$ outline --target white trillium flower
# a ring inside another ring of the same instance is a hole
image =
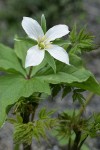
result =
[[[45,51],[48,51],[51,56],[60,61],[66,64],[69,64],[69,57],[67,52],[61,47],[57,45],[52,44],[52,41],[58,38],[60,38],[68,34],[69,32],[68,26],[66,25],[61,25],[63,24],[57,25],[51,28],[47,31],[45,35],[44,35],[43,31],[41,27],[37,21],[32,19],[32,18],[27,17],[23,17],[22,24],[23,29],[24,29],[28,36],[28,37],[37,41],[37,45],[30,48],[27,52],[27,54],[25,64],[25,68],[29,67],[30,66],[36,66],[40,64],[43,60],[45,55]]]

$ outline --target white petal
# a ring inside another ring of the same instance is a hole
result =
[[[39,37],[40,37],[40,38],[44,36],[44,35],[43,31],[41,27],[37,21],[32,19],[32,18],[27,17],[23,17],[22,24],[22,26],[25,31],[30,38],[32,38],[37,41]]]
[[[67,25],[57,25],[51,28],[47,31],[45,36],[46,36],[48,41],[52,41],[58,38],[60,38],[66,35],[70,32]]]
[[[25,64],[25,68],[29,67],[30,66],[36,66],[40,64],[44,58],[45,51],[43,50],[41,50],[37,47],[39,46],[38,45],[31,47],[27,52],[27,54]]]
[[[52,56],[56,59],[66,64],[69,64],[69,58],[68,54],[62,47],[55,45],[52,44],[50,48],[47,49],[47,50],[50,54]]]

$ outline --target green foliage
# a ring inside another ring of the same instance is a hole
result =
[[[89,71],[84,69],[85,68],[77,69],[77,68],[70,65],[71,66],[64,65],[61,63],[59,64],[58,62],[58,66],[56,63],[57,73],[55,74],[53,74],[52,69],[51,71],[49,67],[48,70],[44,71],[46,70],[44,70],[41,75],[41,71],[37,78],[41,79],[48,83],[57,84],[63,83],[64,84],[68,84],[74,87],[76,87],[81,88],[85,90],[89,90],[100,95],[100,84],[95,80],[93,76]],[[90,84],[89,82],[91,82],[91,86]],[[96,90],[97,89],[99,90]]]
[[[52,93],[52,97],[58,96],[56,95],[61,91],[62,87],[59,83],[58,85],[54,84],[56,85],[51,85]]]
[[[22,67],[15,53],[14,54],[14,50],[8,47],[3,45],[4,44],[0,44],[0,69],[6,71],[10,72],[14,72],[15,70],[15,73],[18,72],[25,76],[25,71]]]
[[[30,122],[27,124],[17,123],[13,126],[15,127],[14,138],[15,143],[19,143],[17,144],[21,143],[25,143],[29,144],[33,141],[32,140],[33,135],[34,127],[32,122]]]
[[[71,92],[72,90],[70,86],[64,86],[63,89],[62,98],[64,98],[67,94]]]
[[[84,90],[80,89],[76,89],[73,91],[73,95],[72,98],[73,96],[73,101],[74,101],[78,100],[80,104],[84,105],[85,98],[84,97],[81,93],[82,92],[84,92]]]
[[[45,35],[46,32],[46,20],[44,14],[41,16],[41,26]]]
[[[58,115],[59,125],[54,129],[53,134],[54,135],[56,136],[59,141],[61,145],[65,145],[68,144],[68,139],[71,138],[72,138],[73,142],[74,141],[75,135],[73,131],[74,125],[74,124],[78,125],[77,122],[78,121],[77,116],[78,112],[76,110],[76,112],[72,110],[65,110],[65,111]]]
[[[93,42],[94,36],[93,36],[88,33],[85,32],[86,28],[81,29],[79,32],[80,33],[77,33],[76,24],[73,28],[73,30],[71,32],[69,37],[72,44],[72,46],[70,50],[70,54],[71,53],[77,54],[85,51],[90,51],[94,49],[94,43]]]
[[[78,54],[84,51],[88,51],[92,50],[93,46],[93,37],[86,33],[83,28],[78,34],[75,27],[74,27],[69,37],[69,40],[62,40],[58,39],[53,42],[65,48],[69,53],[70,61],[70,65],[67,65],[54,59],[47,53],[44,59],[41,64],[32,68],[32,67],[25,69],[25,62],[27,51],[32,46],[38,44],[34,40],[27,38],[22,38],[16,37],[15,45],[14,46],[14,50],[5,46],[0,43],[0,54],[1,52],[0,61],[0,70],[2,70],[6,73],[2,76],[0,76],[0,127],[3,124],[9,111],[13,106],[14,110],[16,117],[15,119],[9,118],[8,120],[13,123],[15,128],[14,137],[15,143],[19,144],[22,143],[30,144],[32,141],[32,137],[40,141],[41,137],[47,140],[46,130],[53,129],[51,128],[56,127],[56,135],[59,140],[64,139],[69,139],[68,145],[72,140],[71,146],[75,146],[76,150],[81,148],[84,142],[88,136],[94,137],[98,135],[98,131],[100,130],[100,116],[99,114],[89,118],[90,119],[82,118],[79,112],[70,110],[62,112],[63,113],[59,114],[57,119],[51,117],[54,111],[47,111],[46,108],[41,109],[38,114],[38,119],[36,120],[33,119],[37,108],[41,98],[42,100],[42,94],[46,94],[50,95],[54,97],[62,90],[62,98],[64,98],[68,93],[73,92],[73,101],[78,100],[83,106],[85,99],[81,93],[88,90],[96,94],[100,95],[100,83],[97,82],[95,78],[91,72],[85,69],[83,62],[81,58]],[[42,15],[41,20],[41,25],[45,34],[46,31],[46,21],[44,15]],[[30,116],[30,122],[28,121]]]
[[[46,108],[42,108],[40,111],[38,117],[39,115],[39,119],[42,119],[40,120],[45,119],[51,118],[50,117],[50,115],[54,114],[55,111],[51,110],[52,111],[47,112]]]
[[[50,90],[48,84],[43,81],[40,80],[35,78],[29,79],[31,80],[26,79],[19,75],[9,75],[1,77],[0,78],[0,126],[1,126],[5,119],[6,108],[7,106],[12,104],[16,102],[21,97],[28,97],[34,93],[35,92],[42,92],[50,94]]]
[[[77,69],[72,66],[68,66],[66,65],[61,69],[58,70],[56,74],[51,73],[51,74],[48,73],[47,75],[46,73],[48,72],[41,73],[45,75],[42,75],[36,78],[38,78],[44,80],[49,83],[55,84],[62,83],[67,83],[69,84],[74,82],[78,82],[80,83],[86,81],[91,75],[92,74],[88,71],[84,69]],[[57,66],[57,70],[59,67],[60,66]]]
[[[83,150],[83,148],[86,149],[90,149],[85,145],[84,144],[84,143],[88,136],[92,137],[93,138],[99,136],[100,136],[99,129],[100,131],[100,113],[99,113],[92,115],[88,118],[82,118],[84,117],[79,118],[78,115],[79,114],[78,110],[76,111],[71,110],[67,110],[58,115],[59,122],[58,126],[54,129],[53,134],[53,135],[57,137],[58,140],[60,145],[64,145],[69,144],[69,139],[71,143],[70,147],[71,146],[72,148],[73,143],[77,141],[75,140],[79,138],[80,140],[78,142],[80,142],[75,144],[78,144],[78,148]]]
[[[78,68],[84,68],[84,64],[82,59],[80,57],[73,53],[70,53],[69,55],[69,59],[72,65]]]
[[[84,150],[89,150],[89,147],[88,146],[84,144],[81,149]]]
[[[60,17],[60,22],[67,24],[71,26],[72,26],[75,17],[76,20],[76,18],[81,21],[83,18],[81,19],[82,14],[84,13],[83,11],[82,4],[82,0],[49,0],[45,2],[44,0],[22,0],[20,4],[20,0],[5,0],[7,1],[1,0],[0,3],[1,7],[3,5],[0,10],[0,17],[2,21],[2,23],[0,27],[0,35],[1,41],[5,42],[6,43],[12,44],[12,40],[15,34],[16,33],[23,37],[24,33],[22,30],[21,25],[20,23],[23,17],[24,16],[28,16],[32,17],[37,20],[39,20],[41,15],[44,13],[47,19],[47,24],[48,28],[54,25],[59,23],[59,19]],[[49,5],[49,9],[47,9],[48,7]]]
[[[14,125],[15,129],[14,136],[15,143],[19,144],[20,143],[25,143],[30,144],[32,142],[32,138],[34,138],[38,140],[39,142],[41,137],[45,139],[46,140],[47,140],[46,129],[50,130],[51,129],[56,125],[58,124],[57,119],[53,118],[52,120],[51,115],[55,112],[53,111],[48,111],[44,108],[40,110],[38,117],[39,118],[38,120],[34,120],[34,122],[29,122],[25,124],[22,123],[17,120],[15,124],[14,122]]]
[[[47,52],[46,53],[46,59],[47,63],[51,66],[54,71],[55,74],[56,72],[56,65],[53,57]]]
[[[28,49],[34,45],[35,45],[34,40],[32,44],[32,42],[31,43],[29,38],[26,42],[26,39],[20,39],[16,37],[15,44],[14,45],[14,49],[17,56],[22,62],[23,67],[25,68],[25,60],[27,52]],[[31,41],[32,41],[32,40],[31,40]]]
[[[87,136],[87,135],[93,138],[97,136],[100,136],[100,132],[99,134],[100,128],[100,113],[94,113],[87,121],[87,123],[85,127],[83,129],[85,135],[83,136]]]
[[[77,82],[78,83],[72,83],[71,85],[76,87],[88,90],[99,95],[100,95],[99,92],[100,94],[100,84],[96,82],[95,78],[94,77],[90,77],[86,80],[88,81],[83,81],[83,83],[81,83],[81,84]],[[91,89],[92,89],[92,90],[91,91]]]

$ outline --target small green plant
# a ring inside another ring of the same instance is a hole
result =
[[[42,15],[41,20],[41,27],[36,20],[28,17],[24,17],[22,22],[22,26],[28,36],[24,38],[16,36],[15,39],[14,50],[0,43],[0,70],[5,73],[0,76],[0,126],[2,127],[5,121],[8,121],[14,125],[14,141],[18,149],[19,144],[23,144],[23,150],[31,150],[31,144],[33,139],[40,142],[42,138],[48,141],[47,131],[54,129],[53,130],[56,136],[60,143],[64,141],[64,143],[69,150],[77,150],[88,149],[84,143],[88,136],[93,137],[99,136],[100,124],[100,114],[93,114],[87,118],[83,116],[86,107],[94,94],[100,95],[100,83],[96,80],[94,76],[90,71],[85,68],[83,61],[81,57],[84,51],[89,52],[95,48],[93,41],[94,37],[85,32],[85,29],[82,29],[78,34],[75,25],[73,29],[69,34],[69,28],[65,25],[57,25],[53,27],[47,31],[46,24],[46,20],[44,15]],[[47,108],[42,108],[39,110],[37,109],[40,103],[50,95],[54,97],[62,90],[62,100],[68,93],[72,93],[72,99],[73,103],[78,102],[80,107],[73,110],[64,111],[58,114],[58,118],[54,116],[55,110],[47,110]],[[92,92],[87,99],[83,95],[83,91],[88,91]],[[7,117],[8,114],[12,107],[13,111],[14,118]],[[70,36],[62,40],[61,37],[67,34]],[[36,118],[36,111],[38,110],[37,114]]]

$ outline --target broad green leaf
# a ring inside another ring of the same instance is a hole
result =
[[[82,60],[79,56],[76,55],[71,53],[70,55],[69,53],[69,57],[70,63],[71,64],[76,67],[79,68],[85,67],[84,66],[84,64]]]
[[[0,44],[0,67],[2,71],[2,69],[7,70],[11,70],[11,69],[16,71],[19,72],[25,76],[25,74],[26,74],[24,69],[22,67],[13,49],[9,48],[10,47],[5,46],[2,44]]]
[[[46,20],[44,14],[42,14],[41,19],[41,26],[45,35],[46,32]]]
[[[67,84],[71,84],[73,86],[84,89],[84,90],[88,90],[95,93],[95,94],[99,94],[100,96],[100,84],[97,82],[92,73],[87,70],[83,69],[85,68],[80,68],[78,69],[70,65],[71,66],[63,65],[63,66],[59,64],[59,67],[57,69],[57,73],[55,74],[54,75],[50,69],[47,72],[47,70],[43,72],[39,76],[39,73],[37,78],[39,78],[49,83],[56,84],[64,83]]]
[[[84,150],[90,150],[88,146],[85,144],[84,143],[81,149]]]
[[[55,74],[56,72],[56,66],[54,58],[47,52],[46,53],[46,59],[47,63],[51,66],[54,71]]]
[[[7,106],[12,104],[16,102],[20,97],[28,97],[34,93],[34,92],[38,92],[50,94],[50,89],[48,84],[41,80],[36,78],[26,79],[21,76],[14,75],[10,75],[8,76],[4,76],[0,77],[0,126],[2,125],[6,117],[6,110]]]
[[[86,81],[90,76],[91,75],[90,72],[84,69],[79,69],[79,70],[72,68],[68,67],[70,68],[64,71],[66,72],[59,72],[56,74],[42,75],[44,76],[40,75],[42,76],[36,78],[39,78],[48,82],[49,83],[55,84],[62,83],[70,83],[68,84],[75,82],[81,82],[79,83]]]
[[[31,43],[29,44],[34,44],[34,45],[38,43],[33,39],[26,37],[28,38],[19,37],[15,37],[15,39],[13,40],[17,41]]]
[[[32,70],[31,77],[35,75],[35,74],[39,72],[43,69],[44,69],[47,63],[46,59],[45,59],[42,61],[43,62],[36,66],[33,66]]]
[[[95,78],[91,76],[87,79],[89,80],[87,80],[82,83],[76,83],[70,84],[76,87],[88,90],[96,94],[100,95],[100,83],[99,83],[94,79]]]
[[[26,56],[28,49],[37,44],[35,44],[33,40],[33,43],[28,42],[23,40],[17,40],[16,42],[15,40],[15,44],[14,47],[16,55],[21,59],[23,67],[25,67],[25,62]]]

